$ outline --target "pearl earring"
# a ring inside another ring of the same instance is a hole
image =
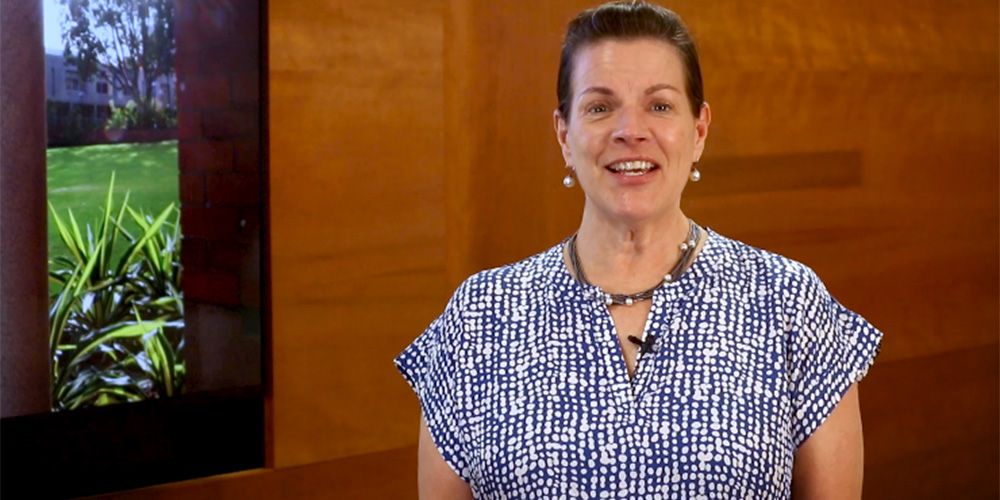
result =
[[[567,188],[571,188],[576,184],[575,180],[571,174],[567,174],[563,179],[562,182],[564,187]]]
[[[693,182],[698,182],[701,178],[701,174],[697,167],[695,166],[694,166],[690,174],[690,180]]]
[[[573,176],[574,171],[572,167],[567,163],[566,168],[568,171],[566,175],[562,181],[564,188],[572,188],[576,184],[576,180]]]

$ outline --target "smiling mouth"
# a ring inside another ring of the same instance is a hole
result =
[[[633,160],[631,161],[622,161],[613,163],[605,167],[608,170],[614,173],[629,176],[636,176],[643,175],[659,168],[656,164],[648,161],[640,160]]]

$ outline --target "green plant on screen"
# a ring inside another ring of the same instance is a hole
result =
[[[179,211],[172,202],[156,215],[130,208],[128,191],[119,207],[114,204],[115,173],[112,173],[102,211],[95,224],[87,223],[82,230],[70,208],[64,220],[50,203],[50,211],[65,251],[49,261],[50,277],[56,291],[50,305],[50,352],[52,363],[52,400],[54,411],[171,396],[181,393],[184,387],[185,365],[182,355],[183,347],[184,308],[180,282],[180,230]],[[131,232],[124,226],[127,219],[135,225]]]

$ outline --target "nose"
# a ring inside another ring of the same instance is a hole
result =
[[[637,110],[629,108],[622,108],[619,117],[617,125],[613,133],[613,138],[615,142],[630,145],[641,143],[649,139],[649,133],[648,129],[645,125],[641,112]]]

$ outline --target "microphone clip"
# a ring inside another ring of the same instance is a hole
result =
[[[630,335],[627,337],[629,341],[636,345],[640,347],[640,352],[644,354],[654,352],[654,347],[656,339],[655,335],[650,333],[646,333],[645,339],[641,339],[633,335]]]

